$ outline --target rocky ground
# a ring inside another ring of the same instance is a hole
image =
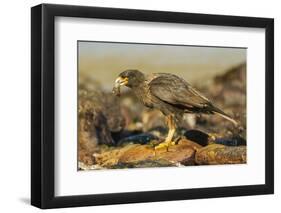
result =
[[[167,133],[167,129],[164,122],[164,118],[158,110],[149,110],[142,106],[130,92],[122,93],[120,98],[116,97],[109,92],[104,92],[98,84],[92,80],[80,77],[79,84],[79,123],[78,127],[79,140],[78,144],[79,150],[79,170],[99,169],[156,167],[177,166],[206,165],[246,163],[246,64],[241,64],[220,76],[216,76],[210,83],[203,85],[193,85],[204,94],[223,110],[234,118],[239,122],[239,128],[234,127],[231,123],[218,116],[202,115],[186,115],[176,132],[174,140],[177,143],[167,149],[154,150],[155,146],[163,141]]]

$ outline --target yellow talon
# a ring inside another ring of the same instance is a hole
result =
[[[161,148],[166,148],[166,151],[168,151],[168,148],[171,146],[176,144],[176,142],[172,141],[166,141],[164,142],[163,142],[158,145],[154,147],[155,153],[156,155],[156,150],[163,149]]]

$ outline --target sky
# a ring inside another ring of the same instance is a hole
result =
[[[182,77],[191,84],[198,84],[206,82],[216,75],[224,73],[229,69],[242,63],[246,62],[247,49],[243,48],[237,48],[190,46],[183,45],[179,46],[171,45],[140,44],[130,43],[116,43],[104,42],[78,41],[78,52],[79,56],[78,67],[79,75],[83,75],[96,80],[106,89],[110,89],[119,73],[128,69],[137,69],[145,73],[149,73],[166,72],[175,74]]]

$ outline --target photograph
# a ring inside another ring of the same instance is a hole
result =
[[[246,112],[247,100],[247,47],[205,46],[172,44],[132,43],[92,41],[78,40],[77,45],[77,97],[77,145],[77,171],[94,170],[169,167],[186,167],[191,166],[243,164],[247,164],[247,116]]]
[[[249,195],[274,194],[274,93],[274,18],[263,17],[249,9],[247,14],[231,12],[212,11],[210,4],[200,13],[190,10],[168,10],[157,7],[141,8],[53,4],[44,3],[31,7],[31,62],[30,76],[31,123],[30,170],[30,201],[31,205],[43,209],[90,206],[158,202],[201,199],[213,198],[248,196],[238,201],[251,210],[257,201],[249,202]],[[231,204],[226,199],[223,203],[227,209]],[[11,81],[7,80],[6,88],[12,88]],[[205,205],[205,211],[211,210],[210,205]],[[8,92],[9,98],[16,99]],[[195,212],[199,205],[194,205]]]

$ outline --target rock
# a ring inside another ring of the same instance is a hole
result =
[[[245,146],[246,144],[246,140],[239,136],[234,136],[236,137],[228,138],[216,138],[214,142],[214,143],[219,144],[225,145],[228,146],[241,146],[241,145]]]
[[[84,131],[89,133],[90,137],[95,137],[97,144],[101,144],[114,145],[115,143],[111,136],[111,132],[120,132],[125,126],[125,120],[122,115],[120,107],[118,103],[118,99],[114,96],[112,94],[103,92],[101,88],[95,87],[90,87],[87,85],[91,85],[91,82],[87,82],[86,86],[83,84],[83,81],[79,83],[79,105],[78,109],[79,113],[79,123],[83,123],[83,129],[80,128],[79,131]]]
[[[195,153],[198,149],[202,148],[202,146],[189,140],[185,139],[180,139],[182,140],[178,141],[177,145],[171,146],[169,148],[167,153],[167,151],[162,149],[162,152],[161,150],[157,150],[156,153],[156,158],[159,159],[163,159],[175,164],[176,165],[180,164],[186,166],[195,164]]]
[[[149,145],[133,144],[129,144],[122,147],[111,148],[110,150],[103,152],[99,154],[95,154],[95,162],[100,166],[104,168],[133,168],[156,167],[170,166],[191,165],[195,165],[195,151],[203,147],[200,145],[186,139],[181,139],[176,145],[170,146],[168,152],[164,148],[159,150],[155,151],[153,146]]]
[[[147,145],[138,145],[126,150],[120,157],[118,162],[121,163],[135,163],[147,160],[151,160],[154,159],[155,155],[154,150],[153,148]]]
[[[191,165],[195,165],[195,150],[193,149],[189,146],[178,146],[176,147],[171,147],[168,152],[157,153],[156,156],[157,159],[161,159],[166,160],[174,164],[175,165],[184,165],[186,166]]]
[[[113,145],[115,144],[115,142],[112,138],[110,130],[108,125],[107,124],[107,119],[105,115],[104,116],[104,112],[97,110],[94,109],[93,114],[91,114],[92,118],[93,119],[91,124],[93,129],[92,133],[97,139],[98,144],[102,144]],[[90,121],[90,120],[91,119],[87,120]]]
[[[117,164],[118,164],[120,158],[123,154],[125,152],[128,150],[140,145],[134,144],[129,144],[124,147],[118,148],[114,148],[107,150],[103,150],[99,153],[97,153],[93,154],[96,164],[104,168],[109,168]]]
[[[226,146],[219,144],[213,144],[203,147],[199,144],[187,139],[180,139],[176,145],[170,146],[167,153],[165,148],[154,150],[154,146],[150,145],[132,144],[127,144],[122,147],[113,147],[94,155],[94,161],[96,164],[96,168],[136,168],[153,167],[176,166],[182,165],[187,166],[199,164],[200,165],[204,165],[208,164],[212,165],[217,164],[231,164],[246,163],[246,146]]]
[[[148,145],[130,144],[120,148],[114,148],[108,151],[100,153],[101,154],[94,154],[95,160],[97,164],[98,165],[103,168],[136,168],[147,167],[145,166],[152,167],[153,165],[164,166],[171,165],[173,164],[164,160],[163,161],[159,160],[159,161],[155,158],[154,149]]]
[[[235,146],[237,147],[226,146],[219,144],[211,144],[200,149],[196,152],[195,159],[196,163],[202,165],[207,165],[226,164],[239,164],[246,163],[246,146]]]
[[[122,140],[118,141],[118,145],[122,145],[130,143],[139,144],[147,144],[153,140],[158,140],[158,137],[155,136],[149,133],[143,133],[141,134],[134,135],[121,139]]]
[[[189,130],[185,132],[184,135],[186,138],[199,144],[202,146],[204,146],[208,145],[209,141],[209,136],[208,134],[198,130]]]
[[[142,134],[142,132],[137,130],[133,131],[131,131],[126,129],[120,132],[112,132],[111,135],[115,142],[116,140],[117,142],[117,144],[123,139],[136,135]]]
[[[95,141],[96,144],[106,144],[111,145],[115,144],[111,136],[110,130],[107,124],[107,120],[101,107],[97,106],[90,97],[86,96],[88,97],[81,98],[80,96],[79,103],[79,135],[82,134],[87,135],[88,139],[84,139],[90,141]],[[79,143],[80,143],[81,138],[79,137]]]
[[[123,130],[126,124],[125,121],[125,119],[122,113],[119,102],[118,98],[113,95],[106,93],[104,94],[103,103],[103,111],[106,118],[107,123],[108,127],[111,132],[119,132]]]
[[[93,170],[102,169],[102,167],[100,167],[100,166],[96,164],[94,165],[90,165],[84,164],[84,163],[79,161],[78,164],[78,169],[81,170]]]
[[[189,146],[193,148],[193,149],[197,151],[198,150],[202,148],[202,145],[199,144],[190,140],[186,139],[181,139],[178,141],[178,145],[183,146]]]
[[[94,153],[94,151],[92,151],[85,149],[80,148],[79,151],[78,160],[85,165],[93,165],[95,162],[94,157],[93,159],[92,153]]]
[[[97,138],[95,134],[95,131],[92,131],[93,126],[89,126],[87,121],[83,118],[84,119],[79,119],[79,124],[78,129],[79,127],[78,136],[78,157],[79,161],[80,161],[87,165],[91,165],[94,163],[94,159],[92,155],[93,153],[97,151]]]

